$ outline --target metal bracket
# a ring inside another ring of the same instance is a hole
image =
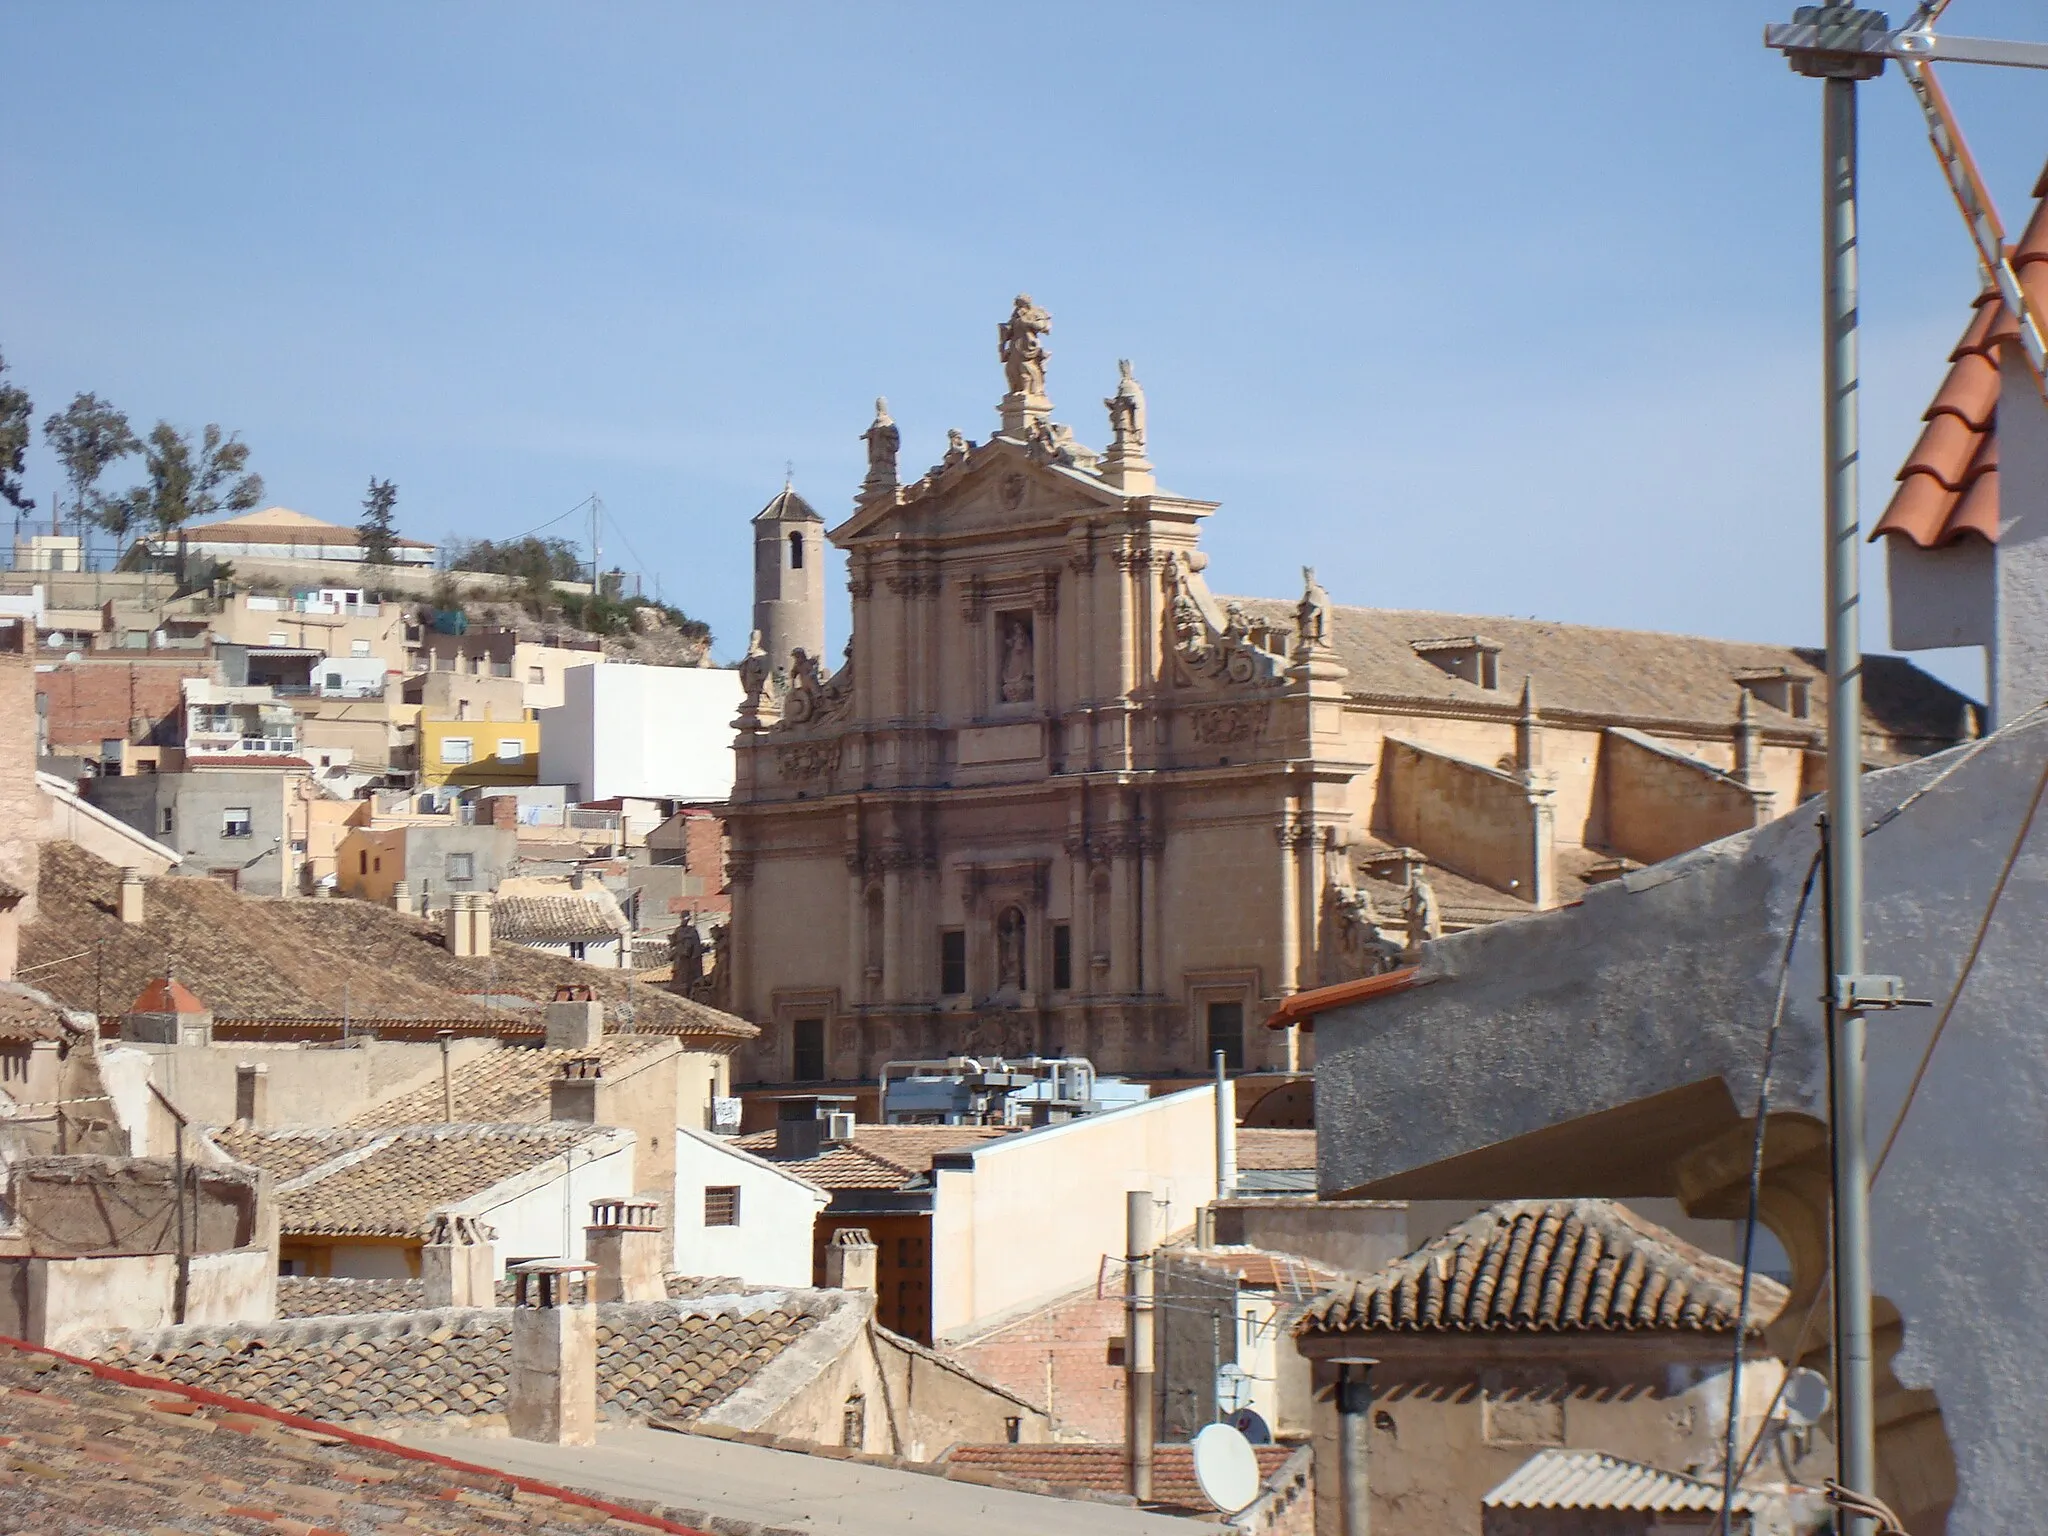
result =
[[[1903,978],[1895,975],[1866,974],[1862,975],[1837,975],[1833,979],[1832,1007],[1838,1012],[1859,1012],[1889,1010],[1905,1007],[1932,1007],[1932,1000],[1911,998],[1905,995]]]

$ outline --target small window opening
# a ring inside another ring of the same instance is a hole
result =
[[[792,531],[788,536],[791,569],[803,569],[805,556],[804,536],[801,532]]]

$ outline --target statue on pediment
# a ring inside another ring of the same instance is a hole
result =
[[[1011,317],[999,325],[999,352],[1010,392],[1015,395],[1041,397],[1045,394],[1045,365],[1050,355],[1041,338],[1052,328],[1049,313],[1035,305],[1027,293],[1016,297]]]
[[[703,939],[694,921],[686,916],[672,932],[669,944],[672,970],[670,990],[685,996],[695,996],[702,988],[705,980],[704,967],[705,955]]]
[[[1325,985],[1381,974],[1399,965],[1403,950],[1398,938],[1383,926],[1368,893],[1333,876],[1325,887],[1321,950],[1320,979]]]
[[[1304,582],[1304,593],[1297,607],[1297,650],[1326,649],[1328,642],[1328,620],[1330,601],[1327,593],[1315,576],[1313,567],[1304,566],[1302,570]]]
[[[1134,376],[1130,360],[1119,360],[1120,377],[1116,392],[1104,402],[1108,410],[1113,439],[1111,453],[1127,457],[1142,457],[1145,445],[1146,423],[1146,405],[1144,393]]]
[[[901,433],[889,415],[885,399],[877,396],[875,419],[862,436],[867,445],[868,459],[868,473],[862,487],[862,497],[893,489],[898,485],[898,459]]]
[[[1437,899],[1429,880],[1418,873],[1411,884],[1404,904],[1407,944],[1410,951],[1418,950],[1424,942],[1441,937],[1442,929]]]

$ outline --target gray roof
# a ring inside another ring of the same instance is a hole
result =
[[[1720,1485],[1598,1452],[1549,1449],[1532,1456],[1515,1473],[1484,1496],[1481,1504],[1486,1508],[1718,1513],[1723,1495]],[[1750,1513],[1756,1505],[1752,1495],[1738,1488],[1732,1503],[1733,1512]]]
[[[787,486],[769,501],[754,518],[753,522],[802,520],[822,523],[824,519],[801,497]]]

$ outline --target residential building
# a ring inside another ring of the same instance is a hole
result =
[[[278,700],[273,682],[253,683],[247,686],[229,686],[190,676],[183,680],[184,726],[182,743],[187,764],[196,767],[211,761],[237,767],[268,761],[283,763],[300,756],[301,747],[297,717],[289,705]]]
[[[458,796],[468,791],[539,783],[541,728],[523,702],[523,690],[516,680],[431,672],[406,681],[404,701],[419,706],[417,784],[438,798]]]
[[[870,476],[831,539],[847,558],[853,629],[847,662],[828,676],[820,656],[755,652],[743,663],[728,865],[733,894],[731,1007],[764,1027],[741,1066],[746,1082],[799,1081],[799,1029],[825,1029],[824,1080],[859,1083],[890,1060],[970,1054],[1085,1055],[1108,1073],[1203,1073],[1218,1049],[1235,1070],[1300,1066],[1299,1037],[1251,1029],[1271,998],[1385,969],[1430,935],[1569,904],[1617,873],[1784,815],[1819,786],[1825,685],[1819,651],[1505,618],[1338,606],[1309,572],[1298,600],[1217,596],[1198,532],[1217,505],[1163,490],[1145,456],[1143,394],[1128,376],[1110,401],[1111,448],[1097,454],[1058,423],[1037,379],[1013,380],[996,435],[976,445],[958,437],[929,471],[899,475],[893,422],[870,428]],[[1940,749],[1970,734],[1971,702],[1900,659],[1871,656],[1864,667],[1867,754],[1883,763]],[[757,598],[797,602],[757,569]],[[1026,305],[1006,335],[1038,323]]]
[[[1541,1448],[1600,1451],[1676,1472],[1704,1473],[1723,1452],[1743,1279],[1740,1266],[1708,1256],[1610,1200],[1529,1201],[1495,1206],[1373,1275],[1341,1283],[1315,1298],[1293,1325],[1294,1343],[1312,1371],[1318,1528],[1336,1529],[1342,1482],[1333,1394],[1340,1358],[1370,1357],[1373,1407],[1368,1455],[1373,1528],[1390,1536],[1481,1536],[1483,1498]],[[1763,1340],[1764,1327],[1785,1305],[1786,1288],[1754,1276],[1744,1342],[1738,1443],[1754,1440],[1775,1403],[1785,1367]]]
[[[204,523],[181,525],[176,533],[145,540],[149,552],[158,559],[205,557],[227,564],[240,560],[280,560],[361,563],[365,555],[355,527],[329,523],[287,508],[275,506]],[[399,536],[392,541],[392,563],[402,567],[432,567],[438,554],[435,545]]]
[[[454,634],[429,626],[422,632],[418,662],[420,670],[515,679],[521,683],[525,707],[535,710],[560,706],[564,700],[564,676],[569,669],[589,665],[604,665],[608,660],[602,640],[594,636],[548,631],[535,638],[524,637],[514,626],[470,625]]]
[[[208,617],[208,627],[219,640],[254,647],[307,648],[327,660],[378,663],[379,689],[383,672],[402,673],[413,670],[420,643],[414,604],[378,596],[356,587],[318,586],[297,589],[286,595],[241,591],[220,599],[217,611]]]
[[[729,919],[731,907],[725,880],[725,838],[722,818],[708,807],[686,807],[676,811],[646,835],[646,863],[629,865],[624,879],[633,896],[639,931],[650,933],[672,932],[679,921],[695,924],[708,953],[712,928]]]
[[[188,771],[145,772],[123,777],[102,776],[83,781],[84,800],[89,804],[179,853],[179,874],[206,876],[255,895],[280,896],[300,892],[312,782],[310,765],[301,757],[216,752],[208,758],[187,757]]]
[[[98,653],[38,659],[35,674],[36,714],[42,729],[42,754],[85,758],[96,763],[123,765],[125,746],[178,747],[185,731],[185,681],[192,679],[220,682],[215,655],[209,650],[147,654]]]
[[[517,835],[509,829],[486,824],[470,824],[448,816],[408,818],[395,824],[379,825],[373,820],[347,830],[335,851],[335,887],[338,894],[389,906],[399,882],[406,882],[411,902],[422,910],[444,905],[449,894],[494,892],[514,867]]]
[[[805,1176],[797,1166],[777,1163],[745,1151],[731,1137],[679,1124],[676,1136],[674,1267],[682,1274],[732,1276],[749,1285],[805,1286],[817,1282],[813,1235],[818,1217],[831,1202],[832,1192]]]
[[[542,715],[541,780],[569,785],[576,800],[588,802],[623,796],[696,802],[721,802],[731,793],[733,780],[732,720],[742,698],[738,673],[726,669],[621,665],[572,667],[563,674],[564,703]]]

